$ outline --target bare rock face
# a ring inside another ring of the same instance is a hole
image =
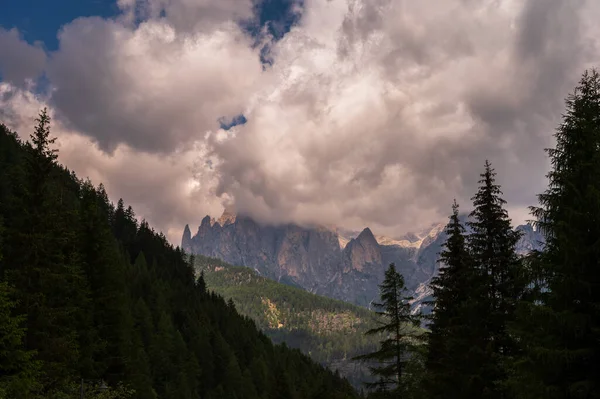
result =
[[[224,226],[235,223],[237,217],[236,213],[228,209],[225,209],[222,215],[217,221],[220,225],[224,227]]]
[[[205,216],[193,238],[189,226],[184,227],[182,246],[187,252],[219,258],[231,264],[250,267],[267,277],[284,283],[301,287],[311,292],[368,307],[374,301],[379,301],[379,285],[383,279],[384,271],[390,263],[394,263],[398,271],[404,276],[408,294],[415,296],[414,309],[421,308],[420,303],[431,295],[428,283],[439,271],[439,254],[446,239],[444,229],[445,223],[435,224],[419,232],[406,234],[398,239],[376,236],[367,227],[360,233],[325,227],[304,227],[292,224],[277,226],[262,225],[249,218],[228,210],[217,220]],[[542,235],[527,224],[516,228],[523,233],[516,250],[522,254],[541,247]]]
[[[373,234],[369,228],[365,228],[356,239],[351,239],[344,250],[344,260],[343,271],[348,272],[351,270],[355,270],[361,272],[370,265],[376,267],[380,267],[382,263],[382,257],[380,247]]]
[[[191,231],[188,224],[187,226],[187,223],[184,229],[182,240],[182,247],[184,250],[189,252],[191,250],[192,242]]]
[[[543,235],[539,230],[535,230],[531,224],[517,226],[516,230],[521,232],[521,236],[516,246],[516,252],[523,255],[535,250],[541,250],[545,243],[545,239]]]
[[[337,234],[333,231],[322,228],[305,228],[297,225],[271,226],[262,225],[249,218],[226,211],[220,218],[212,222],[208,216],[203,219],[196,235],[190,239],[184,234],[182,245],[185,250],[192,253],[221,258],[230,264],[247,266],[270,278],[290,284],[297,285],[309,290],[316,290],[322,281],[331,279],[338,272],[341,256]]]

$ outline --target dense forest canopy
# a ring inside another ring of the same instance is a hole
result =
[[[201,272],[208,289],[216,292],[227,300],[231,299],[236,309],[240,314],[250,317],[263,332],[276,343],[286,343],[289,347],[298,348],[314,360],[332,369],[337,370],[356,387],[361,387],[364,382],[371,380],[367,367],[351,360],[353,357],[365,352],[374,350],[380,337],[376,336],[366,336],[365,332],[376,325],[376,314],[370,310],[346,302],[316,295],[302,289],[283,284],[259,275],[256,271],[246,267],[233,266],[215,258],[194,255],[193,260],[199,276]]]
[[[58,164],[48,116],[44,110],[40,115],[30,142],[23,142],[4,125],[0,125],[0,254],[0,398],[77,398],[83,385],[87,397],[93,397],[99,380],[105,380],[111,388],[103,397],[162,398],[351,398],[357,395],[349,383],[299,352],[271,342],[250,319],[241,316],[219,296],[208,291],[195,280],[193,268],[181,250],[169,244],[164,235],[155,231],[144,221],[138,222],[132,209],[121,200],[113,206],[103,187],[78,179],[75,174]]]

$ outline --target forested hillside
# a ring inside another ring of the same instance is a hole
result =
[[[93,385],[103,378],[112,388],[101,397],[164,398],[182,399],[203,398],[350,398],[357,396],[349,384],[296,350],[273,344],[249,318],[241,316],[217,294],[207,292],[203,284],[195,281],[193,269],[181,250],[169,244],[164,235],[155,231],[145,222],[138,223],[133,210],[121,201],[115,206],[110,202],[104,189],[78,179],[73,173],[57,164],[53,141],[49,132],[49,118],[42,112],[30,144],[22,142],[4,126],[0,124],[0,289],[0,398],[79,398],[82,377],[86,398],[96,397]]]
[[[315,360],[333,369],[337,369],[355,385],[360,386],[362,382],[370,380],[368,368],[350,359],[367,351],[372,351],[377,347],[380,337],[375,335],[366,336],[365,332],[376,325],[376,316],[372,311],[344,302],[312,294],[302,289],[285,285],[259,275],[250,268],[233,266],[214,258],[195,255],[194,260],[198,272],[202,272],[207,287],[227,299],[231,299],[239,312],[255,321],[258,327],[276,343],[283,342],[308,354]]]

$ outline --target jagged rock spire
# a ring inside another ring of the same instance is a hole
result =
[[[189,251],[191,247],[191,232],[190,228],[188,224],[186,224],[183,234],[182,239],[182,247],[185,251]]]

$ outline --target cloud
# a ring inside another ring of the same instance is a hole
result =
[[[134,207],[138,217],[147,219],[153,226],[164,232],[173,243],[178,244],[181,237],[182,226],[192,220],[197,220],[199,214],[217,214],[221,209],[221,202],[205,188],[214,185],[208,180],[202,180],[202,176],[194,175],[193,171],[202,149],[195,146],[166,155],[138,151],[126,145],[120,145],[111,155],[107,155],[92,139],[66,127],[56,116],[56,111],[49,109],[52,118],[51,135],[58,137],[59,161],[78,174],[80,178],[88,178],[96,185],[103,182],[113,202],[121,198]],[[22,140],[28,140],[35,124],[35,119],[40,109],[47,105],[48,99],[33,94],[25,90],[15,88],[5,83],[0,83],[0,120],[19,133]]]
[[[261,66],[257,52],[250,47],[250,39],[243,34],[238,26],[231,22],[221,24],[211,32],[178,33],[166,19],[149,20],[132,29],[116,20],[105,20],[98,18],[83,18],[66,25],[59,34],[60,50],[52,55],[47,74],[55,87],[51,100],[65,122],[73,128],[91,137],[107,152],[111,152],[120,144],[126,144],[140,150],[159,153],[169,153],[202,138],[206,131],[219,127],[218,117],[233,116],[242,112],[261,72]]]
[[[525,215],[522,209],[535,202],[535,194],[543,190],[548,166],[543,148],[551,144],[551,136],[563,109],[563,98],[571,91],[584,67],[598,58],[597,42],[590,46],[590,33],[598,30],[584,20],[584,15],[600,15],[593,2],[531,1],[449,1],[444,3],[395,1],[334,1],[307,1],[303,22],[274,47],[273,83],[254,99],[255,106],[247,114],[249,122],[223,141],[215,137],[212,148],[220,178],[219,192],[234,199],[238,208],[266,220],[321,220],[374,225],[391,233],[445,217],[453,197],[469,204],[485,159],[489,157],[499,172],[498,178],[519,222]]]
[[[43,49],[38,45],[30,45],[21,37],[17,29],[6,30],[0,27],[0,75],[3,81],[19,86],[25,85],[27,80],[32,80],[37,78],[42,72],[44,68],[46,60],[46,55]]]
[[[162,20],[168,21],[169,25],[178,32],[188,33],[201,31],[210,32],[217,28],[223,23],[253,19],[253,0],[176,0],[117,0],[118,7],[124,12],[119,19],[133,24],[137,21]]]
[[[105,183],[112,194],[133,203],[138,212],[178,242],[183,223],[198,223],[205,213],[217,214],[226,203],[262,221],[335,224],[352,228],[370,226],[379,233],[397,235],[446,218],[453,197],[467,210],[485,159],[490,159],[498,172],[512,216],[520,223],[527,217],[525,209],[544,188],[548,164],[543,148],[552,144],[552,135],[564,108],[563,98],[572,90],[583,70],[600,62],[598,18],[600,7],[594,0],[483,0],[414,1],[394,0],[304,0],[300,19],[281,39],[268,43],[273,64],[263,68],[255,41],[240,28],[239,21],[252,17],[253,3],[232,1],[118,0],[123,14],[113,19],[83,18],[66,25],[59,34],[60,49],[51,54],[46,70],[53,89],[43,98],[13,87],[0,96],[5,114],[16,120],[24,98],[50,104],[61,130],[61,160],[80,174]],[[243,113],[247,122],[223,131],[218,121],[228,121]]]

